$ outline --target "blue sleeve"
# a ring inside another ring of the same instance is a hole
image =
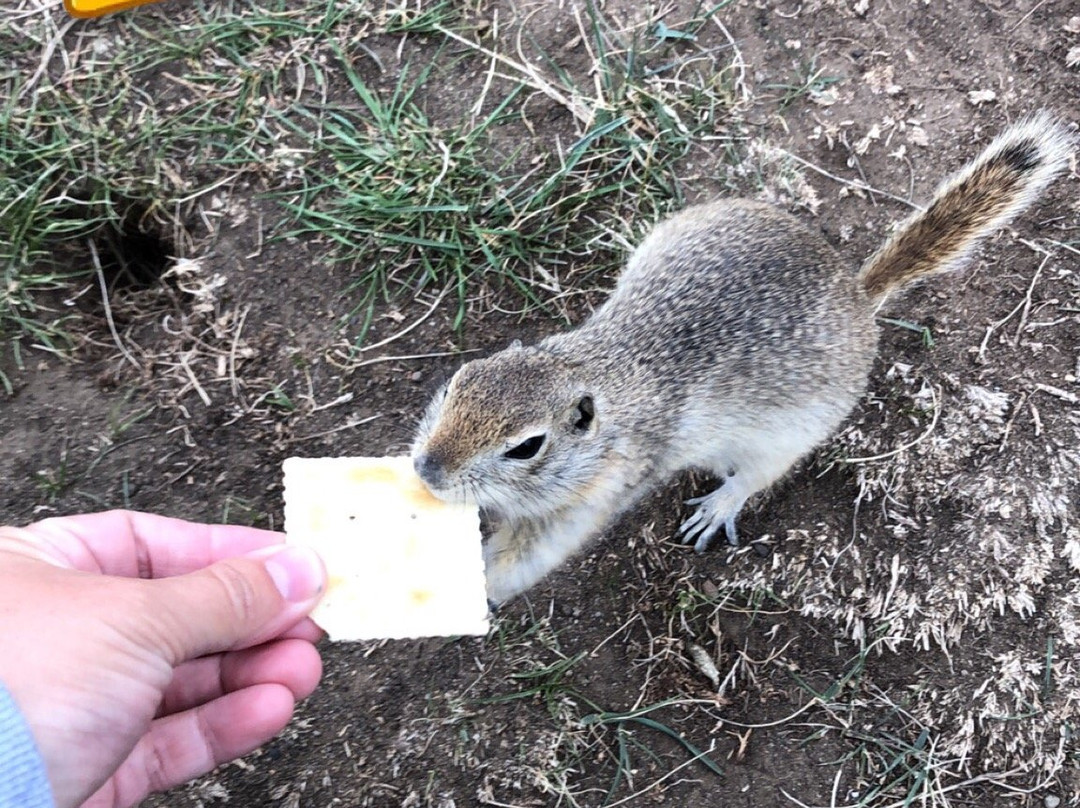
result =
[[[0,808],[53,808],[53,802],[44,764],[39,754],[30,730],[6,688],[0,682]]]

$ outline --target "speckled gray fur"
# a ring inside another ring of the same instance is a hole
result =
[[[485,544],[489,597],[499,603],[528,588],[647,494],[685,468],[710,470],[724,480],[716,491],[695,501],[698,507],[680,531],[701,552],[721,529],[735,542],[735,518],[748,498],[771,484],[840,425],[861,394],[876,351],[875,310],[890,291],[920,277],[959,264],[977,241],[1027,206],[1065,165],[1074,140],[1064,127],[1045,114],[1008,130],[938,191],[928,210],[911,218],[860,270],[841,258],[823,238],[790,215],[758,202],[723,200],[688,208],[659,224],[635,250],[608,301],[577,329],[547,338],[534,347],[515,346],[463,366],[426,409],[413,447],[414,466],[437,497],[480,504],[494,527]]]

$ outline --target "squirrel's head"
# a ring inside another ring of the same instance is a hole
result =
[[[422,420],[411,452],[415,469],[434,495],[447,501],[474,503],[505,517],[542,516],[585,495],[589,485],[604,461],[600,441],[602,414],[592,391],[580,381],[571,362],[541,349],[514,346],[487,358],[466,363],[433,399]]]

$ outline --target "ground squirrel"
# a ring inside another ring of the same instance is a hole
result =
[[[883,247],[856,272],[820,235],[785,213],[759,202],[723,200],[687,208],[659,224],[633,252],[609,299],[581,326],[526,348],[517,343],[495,355],[466,363],[435,396],[422,419],[412,451],[415,470],[438,498],[479,504],[491,524],[485,548],[489,597],[496,605],[530,587],[646,495],[684,469],[706,469],[724,480],[714,492],[689,502],[698,508],[681,527],[682,540],[702,552],[722,527],[736,545],[735,519],[749,497],[769,486],[836,429],[862,394],[877,348],[876,310],[889,293],[923,276],[957,266],[979,241],[1026,207],[1067,164],[1075,139],[1062,123],[1043,113],[1006,130],[975,160],[942,185],[927,208],[899,226]]]

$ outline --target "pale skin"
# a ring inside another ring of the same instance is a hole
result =
[[[166,790],[257,748],[285,727],[298,700],[312,693],[322,673],[316,644],[322,633],[307,617],[326,585],[323,564],[311,551],[282,547],[282,534],[236,526],[211,526],[133,512],[110,512],[48,519],[23,528],[0,527],[0,677],[22,712],[43,757],[57,807],[127,808],[154,791]]]

